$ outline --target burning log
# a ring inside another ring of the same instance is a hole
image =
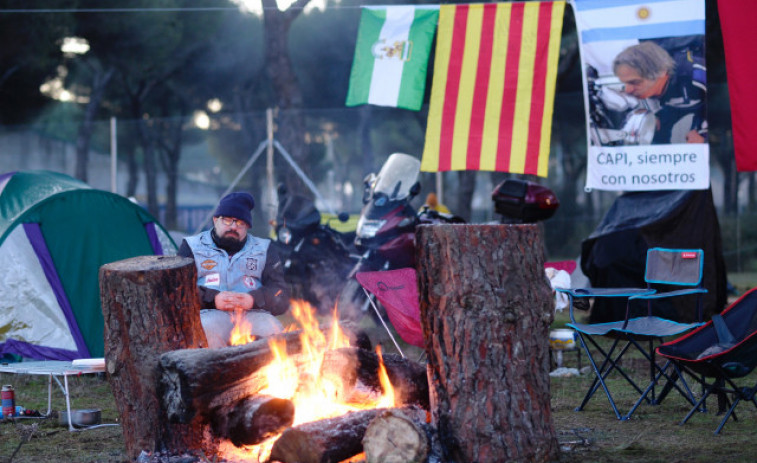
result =
[[[379,377],[379,359],[376,353],[362,349],[350,347],[333,350],[326,352],[321,371],[324,376],[341,377],[347,389],[353,388],[358,380],[365,385],[377,390],[381,387]],[[411,361],[396,354],[383,354],[382,358],[390,381],[394,389],[397,405],[405,405],[416,404],[427,410],[429,409],[429,388],[426,367],[416,362]]]
[[[184,423],[189,421],[197,414],[210,416],[213,409],[234,407],[238,401],[264,388],[266,384],[256,373],[271,362],[274,357],[269,344],[269,339],[285,342],[287,355],[298,354],[301,348],[300,332],[290,332],[270,338],[258,340],[244,345],[212,349],[190,349],[168,352],[162,355],[159,363],[163,405],[170,421]]]
[[[427,347],[432,417],[448,460],[485,463],[507,461],[553,461],[557,459],[558,446],[550,409],[548,333],[554,310],[549,286],[544,275],[544,254],[542,237],[538,225],[422,225],[416,231],[416,256],[419,273],[421,320]]]
[[[250,445],[256,445],[280,433],[293,423],[295,410],[294,405],[290,400],[261,395],[257,395],[243,399],[230,408],[224,407],[219,407],[213,410],[212,429],[217,436],[228,438],[235,446]]]
[[[429,452],[430,443],[421,421],[415,416],[396,409],[388,409],[383,411],[371,422],[366,431],[362,443],[367,463],[402,463],[415,462],[419,463],[425,461]]]
[[[338,462],[363,452],[362,440],[369,425],[372,421],[383,409],[371,409],[352,412],[336,417],[303,424],[286,430],[275,442],[271,451],[270,460],[285,463],[323,463]]]

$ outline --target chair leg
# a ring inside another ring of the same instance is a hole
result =
[[[610,349],[606,352],[588,335],[589,340],[604,358],[602,365],[598,367],[592,356],[583,334],[578,331],[578,336],[582,347],[586,352],[590,364],[595,374],[595,377],[581,404],[574,411],[581,411],[601,385],[615,414],[619,421],[623,419],[607,386],[605,379],[614,368],[630,381],[628,377],[617,364],[617,360],[621,358],[629,346],[625,346],[618,355],[614,361],[612,357],[619,342],[619,338],[615,340]]]
[[[733,416],[734,420],[738,421],[735,413],[735,409],[741,399],[741,394],[740,392],[736,394],[736,397],[732,404],[726,413],[723,419],[717,428],[714,434],[718,435],[730,417]]]
[[[678,425],[683,425],[693,416],[694,412],[699,411],[700,407],[706,400],[712,391],[715,387],[714,383],[713,385],[707,387],[707,388],[700,399],[688,413],[684,418]]]

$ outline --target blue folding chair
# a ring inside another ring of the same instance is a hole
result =
[[[566,325],[576,330],[581,346],[586,353],[593,370],[595,377],[581,404],[575,410],[581,411],[601,385],[617,418],[627,420],[642,402],[658,404],[673,387],[693,404],[693,395],[674,366],[672,372],[668,373],[669,363],[662,366],[656,365],[654,343],[671,336],[677,336],[702,324],[702,295],[708,291],[702,287],[703,253],[702,249],[676,249],[652,248],[647,251],[645,274],[646,288],[585,288],[557,289],[569,296],[571,323]],[[623,320],[607,323],[589,324],[576,322],[575,313],[575,301],[582,298],[597,298],[601,297],[618,297],[626,299],[626,312]],[[661,300],[685,295],[696,295],[697,323],[682,323],[666,318],[654,315],[653,305]],[[611,372],[618,372],[641,396],[626,415],[620,413],[606,380]],[[622,367],[620,361],[633,345],[649,363],[650,383],[643,390]],[[631,317],[631,307],[632,301],[646,301],[646,315]],[[662,377],[668,379],[665,388],[658,399],[655,395],[655,387]],[[605,349],[598,341],[602,336],[613,340],[609,349]],[[670,287],[675,287],[680,289],[661,291]],[[594,348],[595,354],[590,348],[590,344]]]

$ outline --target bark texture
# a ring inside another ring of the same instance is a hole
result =
[[[106,371],[119,411],[128,455],[135,459],[142,450],[151,451],[174,449],[201,448],[203,424],[194,422],[170,427],[161,409],[158,388],[158,361],[161,354],[170,350],[208,347],[200,321],[200,302],[196,285],[196,268],[192,259],[171,256],[143,256],[103,265],[99,272],[101,302],[105,324],[104,331]]]
[[[291,332],[274,337],[257,340],[241,346],[233,346],[216,349],[189,349],[172,351],[161,355],[159,364],[162,399],[168,419],[173,422],[188,423],[197,415],[210,416],[215,408],[232,406],[238,401],[266,387],[265,379],[256,374],[275,358],[268,342],[275,339],[286,343],[287,355],[299,354],[301,346],[300,332]]]
[[[303,424],[286,430],[282,434],[274,444],[271,453],[270,460],[285,463],[324,463],[339,462],[362,452],[362,440],[369,425],[382,409],[372,409],[351,412],[337,417]]]
[[[460,462],[553,461],[558,457],[558,446],[550,408],[548,330],[554,315],[550,286],[544,274],[543,240],[537,225],[423,225],[416,232],[417,268],[419,272],[421,320],[426,342],[432,417],[447,459]]]

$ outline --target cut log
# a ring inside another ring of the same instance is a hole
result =
[[[238,401],[263,389],[266,385],[265,380],[256,373],[271,362],[274,357],[268,341],[285,342],[287,355],[295,355],[301,351],[300,332],[290,332],[242,345],[213,349],[177,350],[163,354],[160,358],[160,369],[163,404],[168,418],[173,422],[186,423],[198,414],[210,417],[212,409],[222,407],[233,407]]]
[[[381,387],[378,373],[379,369],[379,359],[376,353],[357,348],[350,347],[328,351],[325,355],[321,373],[325,376],[335,376],[343,379],[348,396],[349,389],[353,388],[358,380],[365,385],[377,390]],[[418,405],[427,410],[429,409],[429,388],[427,374],[425,365],[407,359],[395,354],[382,354],[383,361],[390,381],[395,391],[395,398],[398,406],[409,405]]]
[[[249,445],[256,445],[282,432],[293,423],[295,410],[294,405],[290,400],[261,395],[257,395],[243,399],[230,409],[226,407],[220,407],[213,409],[211,422],[213,431],[217,436],[227,438],[236,446]]]
[[[388,409],[381,412],[370,424],[362,441],[364,451],[367,463],[421,463],[425,461],[429,451],[429,440],[423,427],[424,423],[397,409]]]
[[[370,423],[383,409],[373,409],[351,412],[338,417],[303,424],[286,430],[275,442],[271,451],[270,460],[285,463],[324,463],[339,462],[362,452],[362,440]]]
[[[427,349],[433,423],[438,429],[447,460],[483,463],[507,461],[555,461],[558,455],[558,446],[550,408],[548,334],[554,311],[550,287],[544,273],[544,254],[542,237],[538,225],[423,225],[416,230],[416,255],[419,280],[421,319]]]
[[[208,346],[199,316],[200,304],[196,284],[196,268],[193,259],[162,256],[143,256],[107,264],[101,267],[99,273],[101,303],[104,317],[104,352],[107,375],[119,412],[127,453],[133,460],[143,450],[152,452],[166,448],[183,449],[201,447],[203,426],[199,421],[180,426],[168,426],[161,409],[158,390],[157,363],[162,353],[179,349],[191,349]]]

